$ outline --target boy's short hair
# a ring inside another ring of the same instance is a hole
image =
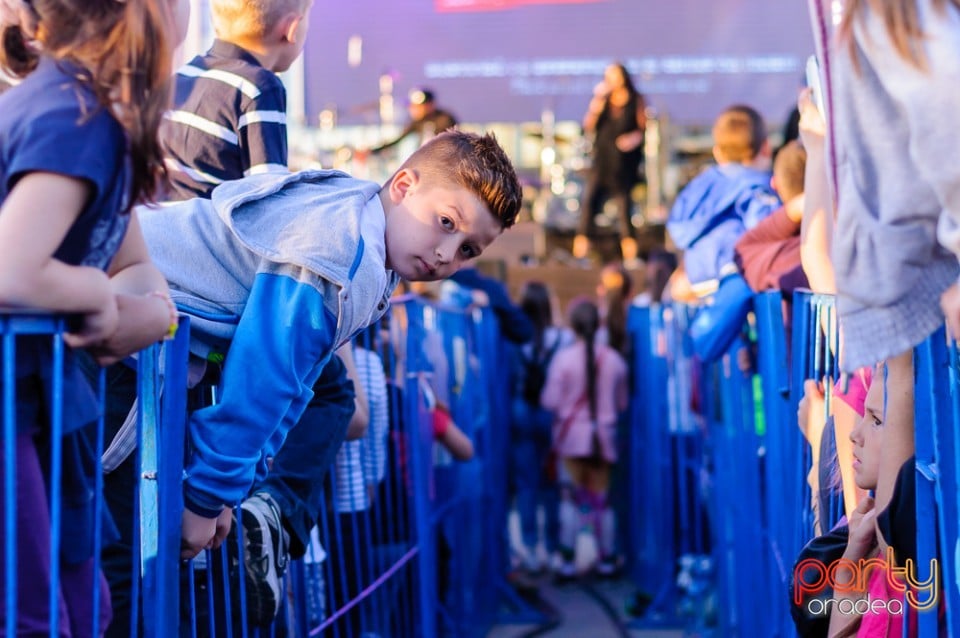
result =
[[[736,105],[726,108],[715,121],[712,132],[714,144],[723,161],[728,162],[746,163],[751,161],[759,154],[766,138],[764,121],[758,112],[751,107],[744,105]]]
[[[505,230],[515,223],[522,203],[522,190],[513,165],[492,133],[481,135],[451,129],[439,134],[412,154],[399,169],[414,168],[423,180],[430,183],[452,183],[465,188],[480,198]]]
[[[211,8],[214,25],[219,35],[221,31],[231,34],[241,34],[248,37],[262,37],[284,16],[290,13],[302,12],[306,7],[309,0],[211,0]]]
[[[776,188],[780,195],[782,200],[786,201],[804,192],[804,180],[807,155],[805,149],[794,139],[785,145],[778,151],[773,163],[773,174]]]

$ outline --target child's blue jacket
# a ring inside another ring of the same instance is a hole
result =
[[[209,200],[197,199],[137,211],[152,259],[167,278],[176,306],[191,319],[191,353],[209,360],[224,360],[218,404],[193,412],[189,427],[193,453],[187,465],[184,495],[189,510],[210,517],[246,496],[266,456],[273,455],[304,411],[322,367],[337,348],[384,314],[399,278],[385,267],[385,215],[378,194],[381,186],[334,170],[256,175],[220,185]]]
[[[695,290],[715,285],[721,277],[729,272],[736,272],[734,260],[734,247],[739,238],[780,206],[780,201],[770,185],[770,173],[734,163],[711,166],[693,179],[678,195],[668,217],[667,229],[675,245],[684,252],[684,265],[688,277]]]

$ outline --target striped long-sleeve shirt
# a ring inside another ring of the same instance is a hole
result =
[[[344,442],[336,457],[335,468],[336,493],[335,506],[337,512],[363,511],[370,508],[367,486],[374,486],[384,479],[386,466],[386,444],[390,426],[386,382],[382,359],[373,351],[354,346],[353,352],[358,382],[363,385],[369,407],[369,424],[366,436],[358,440]]]
[[[254,56],[239,46],[217,39],[206,54],[195,58],[177,72],[173,110],[167,113],[161,126],[160,137],[171,182],[168,199],[181,200],[197,196],[206,197],[221,182],[259,173],[287,170],[286,94],[280,78],[272,71],[260,65]]]

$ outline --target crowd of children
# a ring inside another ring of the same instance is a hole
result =
[[[250,625],[267,623],[280,608],[279,582],[288,554],[303,554],[317,517],[324,477],[342,443],[354,408],[354,392],[333,352],[385,313],[398,281],[444,279],[481,253],[517,217],[522,194],[511,163],[492,136],[451,131],[416,151],[383,186],[333,171],[290,173],[286,168],[283,89],[274,72],[286,69],[302,50],[310,2],[255,3],[226,0],[213,4],[219,38],[209,53],[180,69],[174,103],[168,101],[173,50],[185,33],[186,3],[160,0],[103,1],[99,7],[70,0],[32,0],[5,14],[3,67],[26,78],[3,96],[3,184],[0,241],[4,246],[3,304],[79,314],[84,320],[65,338],[71,349],[83,350],[109,365],[172,332],[177,310],[193,319],[190,350],[206,381],[219,387],[217,402],[193,410],[189,423],[182,537],[184,559],[222,543],[232,528],[232,506],[241,502]],[[49,444],[44,408],[49,372],[42,367],[44,347],[39,344],[18,350],[18,462],[21,528],[48,529],[44,483],[36,452]],[[49,581],[32,577],[37,567],[48,563],[44,534],[20,534],[17,626],[24,631],[46,631]],[[68,365],[69,434],[82,444],[83,428],[96,418],[89,386],[70,357]],[[61,578],[65,621],[78,636],[93,627],[83,617],[90,586]],[[82,533],[64,547],[65,574],[89,572],[93,546]],[[131,569],[129,554],[104,563],[120,602]],[[102,626],[122,635],[130,625],[108,622],[110,596],[103,596]],[[130,520],[125,520],[117,543],[130,549]],[[67,467],[65,485],[93,478]],[[159,199],[190,196],[177,205],[149,206]],[[133,467],[114,469],[119,479]]]

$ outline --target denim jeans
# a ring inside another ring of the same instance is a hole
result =
[[[559,493],[558,486],[550,482],[545,475],[543,464],[552,443],[549,434],[540,436],[535,433],[523,433],[513,437],[511,444],[511,458],[516,494],[516,507],[518,512],[523,542],[527,550],[535,550],[538,540],[537,511],[539,505],[544,506],[545,516],[544,543],[548,554],[557,549],[559,532],[558,510],[559,506]]]
[[[355,394],[353,384],[346,376],[346,369],[339,357],[332,356],[313,387],[314,395],[299,422],[289,432],[286,439],[274,458],[268,475],[253,491],[267,491],[281,509],[287,530],[290,534],[290,555],[295,559],[303,556],[310,542],[310,531],[318,519],[322,502],[324,479],[344,440],[349,422],[353,414]]]

